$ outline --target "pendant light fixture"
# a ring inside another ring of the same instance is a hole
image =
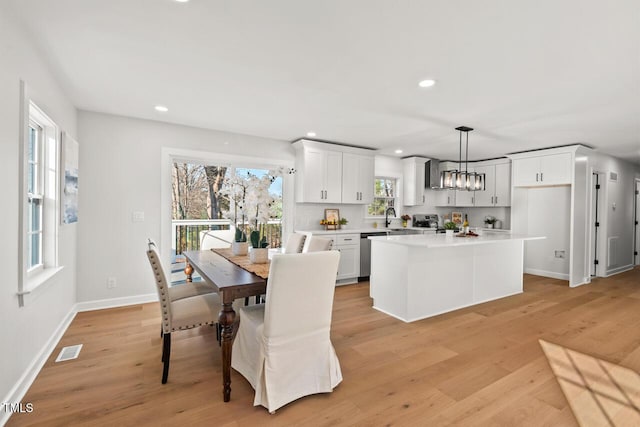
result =
[[[473,172],[469,172],[468,167],[468,134],[473,128],[461,126],[456,128],[460,135],[459,142],[459,160],[457,169],[448,170],[441,172],[441,188],[446,189],[454,189],[460,191],[481,191],[485,190],[485,174],[481,174]],[[466,143],[464,167],[462,157],[462,139],[463,132],[466,136]]]

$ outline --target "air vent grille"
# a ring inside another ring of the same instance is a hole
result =
[[[62,348],[57,358],[56,357],[56,362],[60,362],[75,359],[78,357],[83,345],[84,344],[77,344],[79,345],[70,346]]]

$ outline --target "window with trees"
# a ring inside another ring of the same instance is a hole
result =
[[[368,216],[385,216],[385,211],[389,208],[395,208],[396,202],[396,191],[397,181],[395,178],[381,177],[375,177],[374,200],[372,204],[368,205]]]
[[[270,199],[267,223],[264,228],[270,247],[281,247],[282,195],[282,177],[280,171],[224,165],[213,166],[182,162],[174,162],[172,173],[172,216],[174,225],[176,253],[180,253],[185,250],[199,249],[199,232],[210,230],[227,230],[231,227],[244,227],[247,232],[251,226],[249,219],[252,213],[243,211],[244,221],[238,219],[236,225],[230,218],[237,203],[229,197],[228,188],[233,179],[261,180],[268,184],[268,191]],[[247,194],[250,199],[253,194]]]

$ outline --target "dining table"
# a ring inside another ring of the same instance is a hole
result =
[[[204,250],[186,251],[182,253],[186,259],[185,273],[187,277],[187,282],[192,282],[194,270],[219,294],[222,307],[218,318],[221,329],[221,344],[223,375],[223,396],[224,402],[229,402],[231,393],[231,367],[232,351],[236,313],[233,307],[233,302],[237,299],[261,295],[266,293],[269,264],[251,264],[248,256],[236,256],[232,254],[231,249],[212,249]]]

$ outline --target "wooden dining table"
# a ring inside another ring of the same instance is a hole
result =
[[[219,314],[219,322],[221,326],[221,345],[223,372],[223,398],[226,403],[230,400],[231,388],[231,367],[232,349],[234,334],[233,328],[235,323],[236,315],[232,305],[235,300],[241,298],[246,298],[266,293],[267,279],[264,273],[264,264],[261,270],[256,270],[258,274],[252,272],[243,267],[243,260],[238,257],[232,257],[229,253],[219,250],[224,256],[211,250],[203,250],[201,251],[188,251],[182,252],[186,259],[185,272],[187,276],[187,282],[191,282],[194,269],[198,272],[205,282],[217,291],[220,297],[222,308]]]

